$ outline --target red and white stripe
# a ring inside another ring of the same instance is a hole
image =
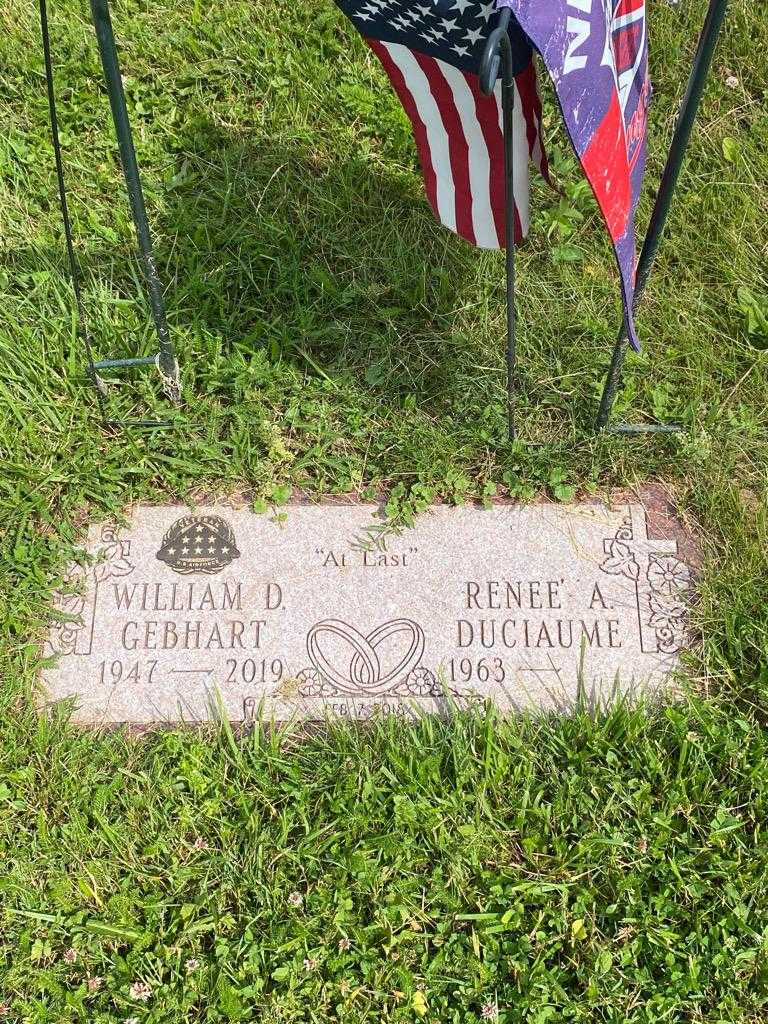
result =
[[[423,172],[427,197],[439,222],[480,248],[495,249],[504,247],[504,224],[505,212],[503,126],[500,82],[493,97],[482,96],[477,75],[466,73],[438,59],[414,51],[401,44],[367,39],[368,44],[380,59],[412,123]],[[527,234],[529,223],[529,157],[548,175],[540,134],[541,110],[533,62],[515,78],[515,115],[513,120],[514,162],[515,238],[518,243]]]

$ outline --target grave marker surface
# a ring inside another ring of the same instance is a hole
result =
[[[74,697],[74,720],[85,724],[191,722],[211,720],[221,708],[233,722],[253,717],[323,719],[328,713],[364,719],[378,713],[411,714],[416,708],[433,712],[490,698],[504,710],[569,708],[577,697],[579,679],[587,693],[605,697],[615,691],[655,690],[669,675],[685,642],[691,570],[678,556],[677,541],[650,539],[643,505],[497,505],[489,509],[433,507],[410,529],[392,533],[374,505],[294,505],[273,517],[227,506],[187,509],[178,506],[136,507],[129,527],[91,526],[86,547],[95,560],[72,568],[58,608],[77,619],[53,624],[45,650],[57,661],[42,673],[43,705]]]

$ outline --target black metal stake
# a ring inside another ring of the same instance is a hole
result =
[[[158,340],[159,351],[157,361],[166,393],[172,400],[178,402],[180,395],[178,366],[168,328],[161,285],[156,263],[130,125],[109,9],[107,0],[91,0],[91,9],[117,137],[121,160],[139,245],[139,252],[149,295],[151,309]],[[96,366],[136,365],[155,362],[151,356],[130,360],[106,360]]]
[[[55,91],[46,0],[39,0],[39,8],[46,78],[47,94],[58,189],[70,275],[76,306],[77,323],[83,337],[89,376],[95,388],[102,421],[106,423],[107,419],[105,403],[104,386],[96,371],[90,339],[85,324],[84,306],[82,299],[80,270],[74,247],[66,189],[55,95]]]
[[[728,0],[711,0],[698,46],[687,88],[681,107],[655,203],[638,263],[634,308],[638,305],[648,280],[666,223],[695,120],[708,77],[715,49],[725,18]],[[596,421],[596,430],[606,429],[619,385],[623,366],[629,344],[625,325],[622,325],[614,349],[604,388]],[[674,432],[681,428],[673,425],[647,424],[636,425],[624,424],[608,429],[620,433]]]
[[[505,171],[505,245],[507,338],[506,353],[508,434],[511,441],[515,439],[516,347],[515,269],[514,141],[513,125],[515,89],[514,85],[512,48],[508,32],[511,14],[510,9],[503,9],[500,15],[498,24],[489,37],[480,62],[480,90],[487,96],[493,95],[500,68],[502,75],[502,103]]]
[[[138,175],[113,38],[106,1],[97,12],[95,0],[92,6],[113,112],[117,126],[119,111],[121,127],[118,131],[124,168],[142,255],[142,263],[150,289],[152,309],[158,336],[158,354],[145,357],[94,360],[92,344],[86,328],[82,292],[82,277],[74,246],[63,165],[56,101],[47,6],[47,0],[39,0],[39,5],[49,111],[60,205],[68,260],[76,305],[78,335],[82,334],[86,353],[88,374],[96,390],[102,422],[108,426],[168,427],[173,425],[171,421],[150,419],[120,420],[108,418],[106,405],[107,387],[98,370],[140,365],[158,365],[165,391],[174,402],[179,400],[179,384],[178,369],[167,327],[164,308]],[[102,28],[105,15],[107,24],[106,32],[98,31]],[[130,166],[134,170],[131,181],[127,170]],[[109,66],[116,74],[106,73]],[[116,84],[119,88],[119,95],[115,95]]]
[[[511,51],[508,41],[503,51],[507,53],[502,66],[502,104],[504,135],[505,173],[505,263],[507,303],[507,347],[506,351],[507,379],[508,432],[510,442],[515,439],[516,429],[515,419],[516,363],[515,244],[514,157],[514,143],[513,126],[515,90],[511,64]]]

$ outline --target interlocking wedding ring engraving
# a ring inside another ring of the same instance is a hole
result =
[[[407,633],[410,637],[410,646],[407,652],[395,666],[384,676],[377,679],[377,685],[385,685],[401,677],[406,677],[419,663],[423,654],[425,645],[423,632],[420,626],[408,619],[396,619],[379,626],[368,635],[367,640],[373,650],[390,637],[400,633]],[[357,654],[352,659],[350,667],[350,675],[357,681],[359,674],[357,662]]]
[[[372,692],[388,685],[399,678],[405,678],[419,663],[424,652],[425,643],[423,631],[420,626],[408,619],[395,619],[381,625],[375,629],[366,637],[350,625],[340,620],[328,619],[315,624],[310,630],[307,637],[307,649],[310,660],[318,673],[335,684],[341,691],[349,693]],[[377,649],[385,641],[399,634],[407,634],[408,647],[396,664],[383,675]],[[324,635],[337,637],[350,646],[353,653],[345,672],[331,661],[321,647],[320,638]]]
[[[330,680],[345,692],[356,693],[360,687],[375,685],[381,672],[377,655],[366,638],[355,629],[342,621],[330,619],[316,623],[310,630],[307,636],[307,651],[311,662],[320,675]],[[329,634],[341,638],[351,645],[355,653],[353,657],[361,659],[363,667],[359,670],[360,682],[353,682],[349,674],[341,673],[327,658],[320,647],[319,638],[324,634]]]

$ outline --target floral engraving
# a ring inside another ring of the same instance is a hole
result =
[[[640,576],[640,567],[629,545],[615,537],[608,545],[608,556],[600,565],[601,570],[612,575],[620,575],[637,582]]]
[[[630,545],[634,539],[631,518],[626,518],[613,538],[604,542],[604,548],[608,557],[600,564],[600,569],[610,575],[620,575],[637,582],[640,576],[640,567]]]
[[[675,556],[650,554],[646,577],[650,588],[647,598],[650,615],[646,623],[655,630],[659,651],[670,654],[677,653],[682,647],[684,642],[687,618],[687,607],[684,596],[690,585],[691,579],[690,569]]]
[[[651,554],[647,574],[648,582],[655,593],[672,597],[688,589],[691,577],[690,570],[684,563],[674,556]]]
[[[54,601],[56,609],[66,615],[67,620],[52,624],[47,646],[50,653],[59,655],[80,654],[89,654],[91,650],[93,621],[99,584],[110,578],[129,575],[135,567],[128,557],[130,552],[130,541],[121,540],[115,526],[103,526],[100,538],[101,544],[93,561],[88,565],[75,564],[70,567],[65,577],[63,590],[56,595]],[[89,580],[92,584],[92,594],[87,593]]]
[[[653,542],[635,539],[631,521],[626,519],[614,536],[603,543],[607,556],[599,566],[606,574],[622,576],[634,582],[641,630],[641,647],[645,651],[671,655],[679,652],[684,645],[688,612],[685,596],[691,584],[690,568],[674,554],[648,550]]]

